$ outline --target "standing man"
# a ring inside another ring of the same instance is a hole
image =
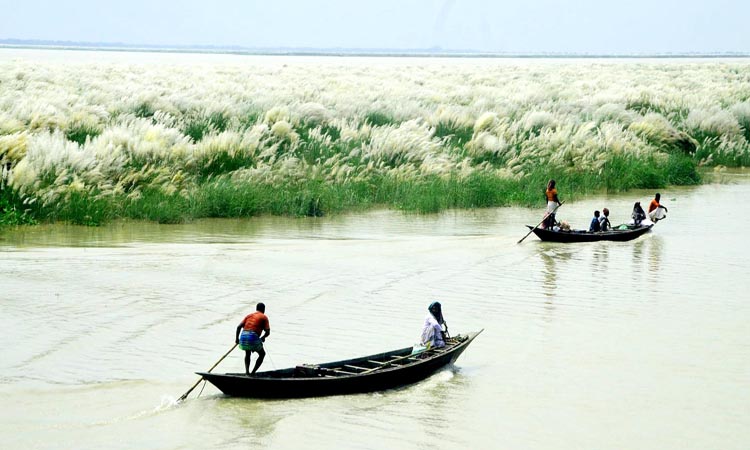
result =
[[[648,215],[651,221],[655,223],[665,218],[668,211],[668,209],[660,204],[660,193],[656,193],[654,199],[650,203],[648,209]]]
[[[543,222],[543,228],[552,229],[556,222],[555,215],[556,209],[562,204],[559,199],[556,187],[556,182],[554,179],[550,179],[545,192],[545,198],[547,201],[547,207]]]
[[[252,375],[258,370],[262,363],[266,354],[262,344],[270,334],[270,324],[268,318],[264,313],[265,309],[264,303],[258,303],[256,307],[256,312],[247,315],[237,327],[236,332],[236,342],[245,353],[245,359],[244,359],[246,375],[250,376],[249,368],[252,352],[258,353],[258,358],[252,371]]]

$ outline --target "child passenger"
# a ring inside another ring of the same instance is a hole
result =
[[[589,232],[597,232],[601,231],[600,221],[599,219],[600,215],[600,211],[596,210],[595,212],[594,210],[594,216],[591,221],[590,223]]]
[[[608,208],[603,208],[602,212],[603,214],[599,219],[600,227],[600,231],[605,232],[603,231],[607,231],[611,229],[611,224],[608,218],[609,214],[609,212]]]

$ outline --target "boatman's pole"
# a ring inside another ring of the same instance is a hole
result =
[[[230,350],[225,353],[207,372],[209,373],[231,353],[235,348],[238,344],[235,343],[230,349]],[[203,377],[201,377],[189,390],[178,399],[178,402],[181,402],[186,399],[189,394],[198,386],[203,379]]]
[[[539,224],[533,228],[521,239],[516,243],[519,244],[524,240],[532,233],[534,229],[538,228],[547,218],[550,215],[548,214],[549,215],[545,215],[545,216]],[[560,202],[553,210],[550,214],[555,214],[556,210],[565,202]]]

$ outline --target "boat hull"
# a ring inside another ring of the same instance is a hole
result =
[[[257,374],[249,377],[243,374],[224,374],[198,373],[228,396],[256,398],[297,398],[352,394],[386,390],[408,385],[422,380],[454,362],[481,331],[468,334],[465,341],[452,346],[444,351],[423,357],[404,365],[395,364],[367,372],[344,375],[338,374],[334,376],[294,376],[295,369],[285,369]],[[412,350],[412,346],[390,352],[353,359],[322,364],[316,366],[329,373],[336,367],[348,366],[352,367],[363,366],[366,361],[408,358]]]
[[[566,243],[590,242],[605,241],[617,241],[621,242],[633,240],[649,232],[654,225],[643,226],[625,230],[614,230],[602,232],[575,231],[556,231],[528,226],[540,240],[544,241]]]

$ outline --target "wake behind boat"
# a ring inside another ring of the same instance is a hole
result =
[[[197,373],[213,384],[225,394],[231,396],[258,398],[297,398],[348,394],[378,391],[404,386],[425,379],[439,370],[453,363],[482,330],[464,336],[460,335],[447,339],[445,348],[434,348],[413,354],[413,347],[408,347],[383,353],[346,360],[313,365],[305,364],[297,367],[257,373],[250,376],[240,373],[217,374],[204,372]]]
[[[556,231],[549,229],[527,226],[541,241],[568,243],[606,241],[629,241],[637,238],[650,231],[654,224],[647,225],[618,227],[604,232],[591,232],[583,230],[564,230]]]

